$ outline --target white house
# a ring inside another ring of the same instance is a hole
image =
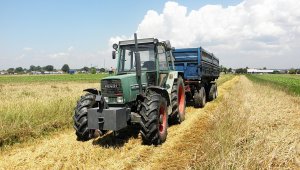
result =
[[[269,70],[265,69],[267,70],[255,69],[247,69],[247,73],[250,74],[260,74],[260,73],[264,74],[273,73],[274,71],[275,70],[271,70],[267,69]]]

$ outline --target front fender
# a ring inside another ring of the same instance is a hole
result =
[[[84,89],[83,91],[91,93],[97,96],[96,97],[95,99],[97,103],[98,101],[99,105],[99,109],[107,109],[108,107],[108,105],[101,94],[101,91],[99,91],[95,88],[87,88],[89,89]]]
[[[88,89],[84,89],[83,91],[91,93],[96,95],[100,95],[102,93],[95,88],[86,88]]]

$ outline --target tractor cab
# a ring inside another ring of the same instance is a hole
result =
[[[147,84],[158,86],[163,86],[162,80],[170,70],[174,70],[174,62],[171,50],[171,45],[169,41],[165,41],[159,42],[158,39],[150,38],[146,39],[137,39],[138,48],[136,50],[135,42],[134,40],[120,41],[119,44],[114,44],[113,47],[116,50],[111,54],[113,54],[112,58],[115,59],[117,55],[117,75],[128,74],[134,74],[139,72],[143,75],[147,75]],[[139,60],[137,63],[134,55],[137,51],[139,54]],[[140,70],[139,70],[135,67],[140,67]]]

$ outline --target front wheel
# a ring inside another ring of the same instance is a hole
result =
[[[146,97],[143,103],[142,102],[142,107],[140,113],[142,119],[141,124],[141,133],[144,144],[152,145],[151,144],[157,145],[161,144],[166,141],[167,136],[168,120],[167,103],[165,98],[159,94],[153,91],[149,91],[146,95]]]
[[[88,128],[87,109],[94,107],[98,106],[97,105],[96,100],[95,102],[96,95],[89,93],[87,93],[87,94],[81,97],[81,98],[77,103],[77,105],[75,109],[75,113],[73,117],[74,122],[74,126],[73,126],[76,132],[75,133],[77,137],[77,140],[82,141],[86,141],[90,139],[91,139],[90,130],[89,132]]]

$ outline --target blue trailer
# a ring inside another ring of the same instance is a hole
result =
[[[210,53],[201,47],[197,48],[190,48],[174,49],[172,52],[174,59],[175,70],[184,72],[184,78],[187,102],[193,102],[195,107],[204,107],[206,102],[206,101],[210,101],[216,98],[218,94],[217,89],[217,85],[215,80],[219,78],[219,58],[215,57],[213,53]]]

